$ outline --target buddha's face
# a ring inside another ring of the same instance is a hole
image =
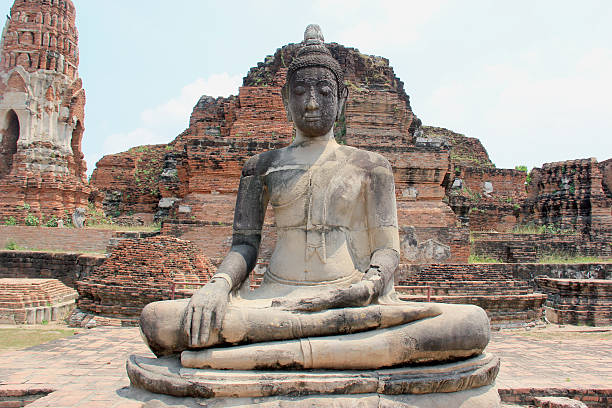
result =
[[[332,129],[335,122],[338,110],[338,94],[336,78],[329,69],[322,67],[308,67],[297,70],[292,76],[289,83],[289,99],[287,108],[295,125],[305,136],[316,137],[325,135]]]

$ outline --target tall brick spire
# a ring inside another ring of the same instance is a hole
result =
[[[2,38],[2,68],[5,72],[18,65],[23,67],[27,72],[33,72],[39,69],[52,70],[66,75],[76,80],[79,60],[78,43],[78,32],[75,26],[75,8],[71,0],[16,0],[11,9],[10,18],[7,22]]]
[[[85,177],[86,166],[81,148],[84,125],[85,94],[78,73],[79,56],[78,45],[78,32],[75,25],[76,10],[71,0],[15,0],[3,31],[0,58],[0,217],[15,216],[20,220],[24,215],[14,208],[27,203],[30,208],[29,213],[41,216],[61,215],[87,205],[90,190]]]

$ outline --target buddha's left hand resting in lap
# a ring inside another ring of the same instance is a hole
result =
[[[388,161],[378,154],[338,144],[334,138],[333,127],[344,106],[347,96],[342,70],[325,46],[318,27],[309,25],[301,48],[289,67],[283,95],[289,118],[293,121],[296,133],[293,141],[288,147],[259,154],[248,160],[243,169],[235,208],[232,247],[209,283],[187,300],[157,302],[147,305],[141,316],[141,331],[151,349],[157,356],[180,353],[183,366],[222,369],[291,368],[372,369],[417,363],[449,361],[480,354],[489,341],[489,324],[485,312],[476,306],[405,302],[398,300],[393,287],[393,276],[399,262],[399,241],[393,173]],[[268,205],[273,207],[277,231],[277,243],[260,287],[250,291],[248,277],[257,260],[265,212]]]

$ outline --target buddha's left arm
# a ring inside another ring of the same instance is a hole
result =
[[[370,171],[365,193],[369,244],[371,251],[370,267],[364,276],[364,281],[371,282],[370,288],[372,300],[380,295],[388,282],[393,280],[394,273],[399,263],[399,239],[394,179],[392,169],[387,160],[383,161]]]

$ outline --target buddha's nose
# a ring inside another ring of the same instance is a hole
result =
[[[314,90],[311,90],[310,95],[307,102],[306,109],[307,111],[311,111],[316,110],[319,108],[319,105],[314,94]]]

